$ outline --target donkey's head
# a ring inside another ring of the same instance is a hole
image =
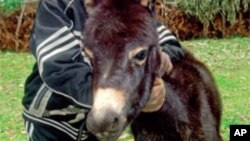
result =
[[[105,140],[114,140],[120,135],[123,130],[138,114],[149,98],[152,86],[152,83],[160,67],[160,55],[157,47],[158,41],[158,35],[156,31],[155,19],[153,15],[147,7],[149,2],[145,0],[86,0],[87,9],[89,16],[85,25],[85,47],[83,50],[85,53],[91,60],[93,67],[93,105],[92,109],[88,115],[87,122],[87,128],[100,139]]]

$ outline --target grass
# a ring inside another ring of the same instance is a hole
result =
[[[250,38],[237,37],[233,37],[228,39],[202,39],[182,42],[183,46],[185,46],[195,54],[195,56],[205,62],[212,72],[220,90],[223,104],[223,114],[221,128],[221,134],[225,141],[229,141],[229,125],[234,124],[250,124],[250,72]],[[1,141],[27,141],[23,127],[21,99],[23,95],[23,85],[26,78],[31,71],[34,59],[30,54],[26,53],[0,52],[0,124],[0,137]],[[132,141],[132,138],[125,133],[120,141]]]
[[[215,39],[205,40],[207,39],[198,40],[194,40],[190,42],[184,42],[185,45],[199,58],[205,62],[213,73],[216,81],[219,87],[223,104],[223,114],[221,128],[221,132],[224,140],[227,141],[229,140],[229,125],[234,124],[246,124],[250,125],[250,77],[250,38],[231,37],[233,38],[219,40]]]
[[[21,98],[23,95],[23,85],[26,78],[29,73],[30,73],[32,65],[34,61],[34,60],[31,55],[30,55],[26,53],[17,53],[19,54],[8,52],[0,52],[0,108],[0,137],[1,141],[24,141],[25,139],[25,133],[23,129],[23,122],[21,114],[22,109],[21,102]]]

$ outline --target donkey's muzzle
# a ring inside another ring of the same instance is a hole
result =
[[[91,110],[88,115],[87,120],[87,129],[101,140],[107,140],[111,141],[117,139],[121,133],[123,129],[126,122],[126,119],[123,112],[124,107],[125,99],[122,92],[111,88],[107,88],[105,89],[98,89],[94,94],[94,104]]]

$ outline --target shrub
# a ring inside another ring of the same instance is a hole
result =
[[[183,39],[189,39],[201,37],[217,37],[221,38],[228,37],[232,35],[250,36],[250,0],[158,0],[158,6],[157,11],[159,19],[164,23],[176,34],[178,38]]]
[[[236,18],[237,14],[241,9],[244,12],[248,10],[250,2],[249,0],[164,0],[166,3],[173,2],[187,14],[194,15],[192,16],[197,16],[204,24],[208,24],[209,21],[213,20],[213,19],[219,12],[224,18],[225,16],[226,20],[233,24],[236,22]]]
[[[10,14],[14,11],[16,11],[19,7],[20,9],[21,3],[25,0],[0,0],[0,13],[3,14]]]

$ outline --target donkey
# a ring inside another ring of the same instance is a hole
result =
[[[85,46],[83,50],[90,59],[93,66],[93,106],[87,117],[86,125],[88,130],[98,139],[95,140],[111,141],[116,140],[127,126],[131,124],[131,129],[136,141],[217,141],[221,140],[219,132],[221,113],[221,105],[219,93],[212,76],[204,64],[195,59],[187,50],[185,56],[182,60],[173,60],[173,71],[168,75],[160,75],[162,63],[158,43],[158,37],[156,29],[156,21],[153,13],[147,7],[150,2],[146,0],[87,0],[86,5],[87,11],[89,16],[85,24]],[[166,95],[164,104],[158,111],[150,113],[144,113],[140,111],[149,99],[154,79],[160,77],[163,79],[166,90]]]

